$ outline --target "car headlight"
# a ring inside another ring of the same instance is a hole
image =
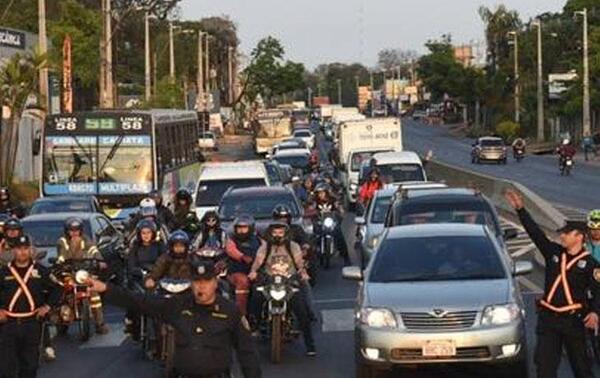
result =
[[[82,270],[78,270],[75,275],[75,279],[77,283],[82,285],[85,284],[88,279],[89,279],[90,275],[86,270],[80,269]]]
[[[286,295],[286,291],[283,289],[271,289],[269,292],[269,294],[274,300],[279,301],[283,299]]]
[[[360,322],[370,327],[377,328],[397,328],[397,324],[395,316],[390,310],[381,308],[363,308],[360,313]]]
[[[334,222],[333,218],[326,218],[323,222],[324,227],[329,228],[334,228],[335,224],[335,220]]]
[[[379,240],[379,236],[374,236],[370,237],[367,244],[369,248],[374,249],[377,247]]]
[[[521,309],[517,304],[511,303],[512,304],[497,305],[489,306],[484,309],[482,319],[482,325],[498,325],[507,324],[512,322],[518,319],[522,315]]]

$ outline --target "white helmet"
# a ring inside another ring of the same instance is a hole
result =
[[[563,138],[562,145],[566,145],[570,144],[570,140],[565,138],[564,140]]]
[[[156,203],[153,199],[149,198],[143,198],[139,204],[140,208],[149,207],[156,207]]]

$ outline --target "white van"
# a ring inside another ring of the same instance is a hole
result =
[[[376,166],[380,172],[380,176],[385,184],[390,184],[406,182],[423,182],[427,181],[426,173],[420,158],[415,152],[407,151],[399,152],[383,152],[374,154],[371,158],[376,160]]]
[[[203,217],[205,213],[211,210],[217,210],[223,194],[231,187],[242,188],[256,186],[270,186],[268,175],[263,163],[258,160],[254,161],[207,163],[202,166],[198,182],[194,196],[195,211],[199,219]]]

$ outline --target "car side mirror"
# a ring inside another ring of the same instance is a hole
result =
[[[526,275],[532,272],[533,270],[533,264],[529,261],[516,261],[514,264],[513,272],[513,276],[521,276]]]
[[[362,270],[360,267],[356,266],[347,266],[349,267],[344,267],[342,270],[342,276],[344,279],[356,281],[360,281],[363,279],[363,275]]]
[[[356,216],[354,222],[355,220],[356,225],[361,226],[366,225],[366,221],[365,217],[360,216]]]
[[[104,235],[105,236],[101,236],[98,241],[98,245],[105,245],[111,243],[112,239],[110,236]]]
[[[519,231],[515,228],[511,227],[506,229],[505,228],[503,235],[504,240],[510,240],[515,239],[518,235]]]

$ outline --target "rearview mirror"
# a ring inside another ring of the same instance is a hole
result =
[[[519,232],[516,228],[511,227],[504,230],[504,235],[503,233],[504,240],[509,240],[513,239],[517,237]]]
[[[355,216],[355,223],[360,226],[364,225],[366,224],[366,220],[365,218],[361,216],[357,216],[356,218]]]
[[[344,267],[342,270],[342,276],[344,279],[357,281],[361,281],[363,278],[363,276],[361,268],[357,266],[347,266],[349,267]]]
[[[526,275],[532,272],[533,270],[533,264],[529,261],[516,261],[514,264],[513,272],[513,276],[519,276]]]

